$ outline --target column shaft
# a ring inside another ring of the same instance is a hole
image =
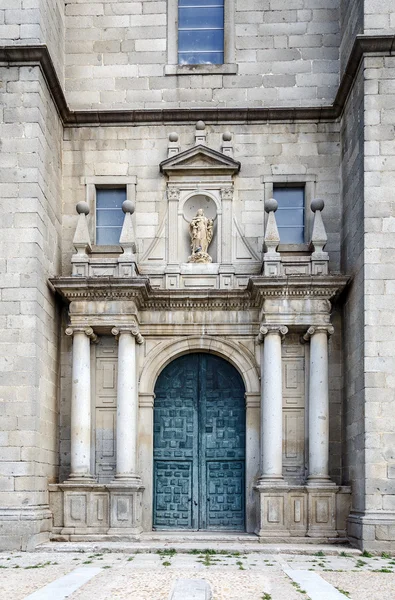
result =
[[[135,338],[129,330],[119,332],[118,361],[118,379],[117,402],[117,431],[116,450],[117,454],[116,475],[116,479],[126,479],[128,480],[137,478],[137,442],[138,408],[137,378],[136,365],[136,342]]]
[[[285,333],[287,328],[268,330],[267,330],[261,355],[262,396],[261,405],[261,444],[262,480],[283,480],[282,469],[282,371],[281,344],[281,332]]]
[[[90,339],[85,331],[73,331],[72,383],[71,410],[71,470],[70,479],[91,479],[91,405],[90,362]]]
[[[309,483],[322,482],[329,481],[329,406],[328,383],[328,333],[327,329],[312,329],[310,340],[310,369],[309,394]]]

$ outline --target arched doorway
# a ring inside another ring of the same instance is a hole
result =
[[[204,353],[192,353],[180,357],[169,363],[159,376],[155,388],[154,421],[154,479],[153,528],[160,529],[225,530],[245,530],[245,388],[241,377],[235,368],[225,360],[217,356]]]

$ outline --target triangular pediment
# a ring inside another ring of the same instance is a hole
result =
[[[229,156],[223,154],[211,148],[201,145],[199,145],[166,159],[160,163],[160,170],[162,173],[177,172],[201,172],[201,171],[231,174],[238,173],[240,169],[240,163]]]

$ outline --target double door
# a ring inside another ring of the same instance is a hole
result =
[[[245,411],[244,386],[241,377],[235,368],[222,358],[210,354],[196,353],[183,356],[175,360],[164,369],[158,379],[155,390],[154,421],[154,488],[153,525],[155,529],[227,530],[244,530],[245,524]]]

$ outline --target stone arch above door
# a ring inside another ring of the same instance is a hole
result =
[[[253,354],[239,344],[235,342],[210,336],[198,337],[197,335],[164,342],[155,347],[146,357],[140,377],[139,388],[139,393],[143,395],[148,395],[153,394],[156,381],[161,371],[173,360],[179,356],[192,352],[207,352],[215,354],[225,359],[233,365],[240,374],[243,380],[246,391],[246,396],[250,397],[255,394],[259,397],[260,391],[259,368]]]

